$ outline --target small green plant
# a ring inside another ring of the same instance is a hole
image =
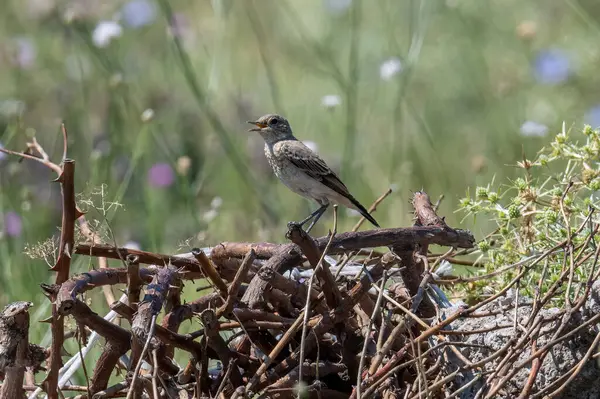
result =
[[[556,288],[568,280],[567,288],[561,288],[558,292],[565,290],[565,300],[570,300],[596,276],[596,252],[600,199],[600,170],[598,160],[600,149],[600,131],[587,126],[580,132],[573,133],[567,130],[563,128],[547,148],[541,150],[535,160],[524,159],[516,164],[523,172],[522,176],[496,187],[493,182],[485,187],[476,187],[474,198],[468,195],[460,201],[459,210],[465,213],[466,217],[489,218],[497,224],[494,231],[478,243],[476,253],[480,254],[476,264],[483,265],[486,274],[506,268],[506,272],[496,274],[490,279],[470,285],[469,298],[476,294],[482,297],[484,288],[489,290],[490,285],[498,290],[516,277],[523,269],[527,269],[519,286],[528,296],[543,297],[551,287]]]

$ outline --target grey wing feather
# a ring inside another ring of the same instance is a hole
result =
[[[321,182],[328,187],[342,195],[347,197],[351,196],[347,188],[339,178],[327,165],[320,157],[302,143],[298,141],[295,142],[282,144],[281,149],[289,161],[308,175]]]

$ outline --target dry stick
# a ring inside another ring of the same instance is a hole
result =
[[[433,283],[438,284],[453,284],[473,282],[491,278],[492,277],[499,275],[509,270],[513,270],[517,267],[522,265],[537,257],[539,255],[532,255],[514,263],[506,266],[496,271],[487,274],[471,277],[460,277],[449,279],[436,279],[432,280]]]
[[[475,376],[472,380],[465,384],[455,391],[449,395],[444,398],[445,399],[451,399],[458,396],[459,395],[463,392],[470,388],[472,386],[483,377],[482,376],[481,374]]]
[[[558,339],[558,336],[566,326],[566,323],[571,317],[565,317],[553,336],[553,340],[530,356],[526,361],[519,362],[518,366],[512,368],[512,371],[493,387],[492,392],[486,397],[491,397],[518,372],[520,368],[521,368],[535,358],[540,357],[540,361],[542,361],[550,348],[559,342],[574,334],[575,332],[589,324],[590,320],[595,320],[597,315]],[[571,314],[579,309],[583,305],[585,297],[583,297],[570,311]],[[565,269],[553,287],[558,288],[558,283],[563,280],[570,271]],[[590,254],[581,260],[580,260],[574,268],[577,268],[587,259],[592,256]],[[550,291],[549,291],[541,302],[543,307],[543,305],[549,297]],[[554,247],[554,249],[566,244],[566,242],[564,242]],[[595,256],[598,257],[600,248],[595,251]],[[589,284],[586,286],[586,293],[590,288]]]
[[[138,306],[136,314],[131,324],[132,333],[135,340],[141,340],[149,327],[150,331],[147,336],[139,358],[135,358],[138,354],[132,355],[132,362],[137,362],[131,384],[131,388],[127,398],[130,399],[136,390],[136,382],[138,374],[151,341],[154,334],[157,315],[160,313],[167,296],[173,280],[176,274],[175,270],[168,268],[161,268],[150,283],[146,288],[145,296]]]
[[[569,191],[573,186],[573,181],[569,181],[569,183],[563,192],[559,203],[559,207],[564,220],[565,226],[567,233],[567,243],[566,245],[570,254],[570,268],[569,279],[566,291],[565,292],[565,300],[568,305],[571,306],[570,293],[572,278],[574,273],[573,254],[572,237],[570,225],[570,220],[566,214],[564,201]]]
[[[303,374],[309,375],[316,380],[319,380],[319,373],[324,376],[334,373],[339,373],[347,370],[346,365],[339,363],[333,363],[326,361],[317,361],[310,364],[306,364],[302,366],[305,370]],[[267,399],[271,397],[270,395],[284,388],[290,388],[297,384],[299,369],[301,366],[297,366],[289,373],[265,389],[256,399],[262,398]]]
[[[387,280],[387,271],[384,271],[379,292],[373,313],[373,316],[370,318],[361,354],[357,376],[357,384],[356,388],[357,394],[357,399],[361,399],[361,394],[362,372],[364,365],[367,348],[371,331],[375,318],[375,314],[379,312],[382,304],[383,295],[385,284]]]
[[[368,213],[372,213],[376,211],[377,210],[377,206],[388,196],[392,193],[392,188],[387,188],[389,189],[373,202],[373,203],[368,209]],[[360,220],[358,221],[351,231],[355,232],[359,229],[366,219],[365,217],[361,216]]]
[[[89,376],[85,365],[84,358],[82,350],[82,340],[85,340],[82,336],[85,332],[85,325],[78,322],[76,328],[80,331],[77,335],[78,353],[80,357],[80,360],[86,383],[88,397],[91,397],[91,392],[90,387]]]
[[[316,339],[332,329],[337,324],[346,320],[349,312],[359,303],[361,298],[366,294],[372,286],[372,281],[378,281],[381,277],[384,270],[389,269],[392,265],[396,263],[396,258],[390,253],[386,253],[371,270],[369,274],[365,274],[358,282],[348,293],[339,308],[327,311],[326,313],[312,318],[309,322],[309,327],[312,327],[314,334],[310,336],[306,345],[311,347],[316,344]],[[296,350],[273,369],[273,372],[260,383],[266,383],[293,368],[298,364],[299,350]]]
[[[405,244],[424,243],[463,248],[473,248],[475,240],[470,232],[465,230],[458,230],[433,226],[427,227],[392,228],[340,233],[332,243],[329,252],[331,254],[340,254],[368,247],[393,246],[399,244]],[[74,253],[114,259],[123,259],[130,254],[139,256],[139,263],[157,265],[170,264],[176,267],[183,267],[187,273],[202,273],[199,263],[196,259],[155,253],[107,245],[78,244],[75,248]],[[302,257],[296,246],[292,244],[282,244],[260,243],[256,244],[244,243],[223,243],[213,249],[215,257],[219,256],[238,255],[240,251],[244,252],[238,257],[243,257],[250,248],[254,248],[259,258],[269,257],[269,262],[275,263],[270,267],[286,270],[302,261]],[[326,246],[330,237],[320,237],[316,242],[320,250]]]
[[[310,295],[307,295],[306,304],[305,303],[301,340],[299,364],[298,381],[300,384],[302,380],[302,369],[305,353],[305,345],[306,333],[310,309]],[[333,217],[333,231],[331,232],[330,239],[323,252],[317,264],[314,269],[314,272],[309,282],[308,292],[312,292],[312,286],[315,276],[320,268],[324,268],[324,259],[337,232],[337,205],[334,205],[333,210],[334,210]]]
[[[535,382],[536,377],[541,367],[541,362],[539,358],[533,360],[530,372],[527,380],[518,398],[519,399],[525,399],[529,397],[532,388]],[[535,352],[537,347],[537,339],[534,339],[531,346],[531,353]]]
[[[153,357],[153,367],[154,367],[152,375],[152,384],[154,399],[156,399],[160,398],[158,392],[157,380],[158,374],[158,362],[157,349],[152,350]]]
[[[55,284],[61,284],[66,281],[69,277],[71,258],[74,247],[74,223],[79,217],[83,215],[76,207],[75,201],[74,174],[75,161],[68,159],[64,159],[62,169],[57,181],[61,183],[62,203],[62,213],[61,234],[60,238],[58,259],[52,270],[57,272]],[[43,384],[50,399],[57,399],[58,395],[57,391],[58,387],[58,372],[62,365],[61,353],[64,340],[64,320],[58,314],[57,307],[53,303],[52,310],[52,341],[51,350],[50,369],[46,378]],[[66,144],[66,130],[63,123],[63,134]],[[64,151],[66,154],[66,147]]]
[[[567,380],[558,388],[547,396],[550,398],[553,398],[560,394],[577,376],[583,367],[590,358],[600,342],[600,333],[598,333],[595,338],[592,344],[591,344],[583,358],[579,361],[575,368]]]
[[[96,395],[106,392],[110,391],[107,397],[114,397],[125,396],[126,392],[122,392],[124,395],[111,395],[129,386],[125,382],[121,382],[103,391],[97,393]],[[66,385],[60,390],[63,391],[84,392],[83,393],[87,392],[87,388],[85,386],[77,385]],[[37,385],[23,385],[23,390],[28,391],[34,391],[38,389]],[[118,385],[121,388],[115,389]]]
[[[147,351],[154,333],[156,321],[156,315],[153,315],[150,326],[150,330],[147,337],[143,348],[137,363],[130,385],[131,387],[127,395],[126,399],[131,399],[135,392],[135,388],[136,380],[140,371],[143,361],[145,355]]]
[[[331,244],[329,254],[337,254],[351,251],[366,247],[390,246],[422,244],[435,244],[460,247],[473,247],[474,239],[470,232],[443,227],[434,226],[430,227],[418,227],[407,228],[380,229],[357,232],[349,232],[338,234]],[[277,253],[264,264],[261,269],[270,268],[277,271],[286,270],[302,261],[302,257],[298,247],[293,244],[281,245]],[[251,308],[261,304],[264,292],[268,285],[256,275],[249,285],[244,298],[244,302],[248,303]],[[326,247],[325,238],[321,238],[316,241],[319,248]]]
[[[596,315],[567,333],[564,335],[555,339],[550,342],[546,343],[544,346],[533,353],[527,358],[514,365],[513,372],[506,376],[499,384],[500,384],[506,379],[507,381],[515,375],[518,370],[535,359],[541,356],[545,353],[551,348],[555,345],[569,338],[579,332],[580,330],[600,321],[600,314],[596,314]]]
[[[23,380],[29,352],[29,344],[28,340],[29,328],[29,308],[34,305],[30,302],[15,302],[6,306],[0,314],[0,374],[4,374],[4,382],[0,390],[0,399],[22,398],[24,394],[23,385]]]
[[[67,131],[63,122],[61,126],[64,146],[62,167],[50,161],[48,156],[41,146],[35,140],[27,146],[36,150],[40,154],[41,158],[29,154],[16,152],[0,148],[0,152],[33,160],[42,164],[54,171],[59,177],[55,180],[61,183],[62,207],[62,219],[58,258],[51,270],[57,272],[55,283],[60,285],[69,278],[71,257],[74,250],[74,225],[76,220],[83,215],[77,208],[75,202],[74,177],[74,160],[66,159],[67,149]],[[42,383],[50,399],[58,399],[58,374],[62,364],[61,353],[64,337],[64,320],[59,316],[55,305],[53,303],[52,308],[51,330],[52,336],[50,363],[50,369],[45,379]]]
[[[452,381],[457,376],[460,371],[460,369],[458,369],[450,374],[443,378],[439,381],[431,386],[430,387],[426,386],[424,390],[420,391],[415,395],[412,396],[411,399],[415,399],[425,397],[430,397],[428,396],[423,396],[430,391],[434,391],[437,390],[441,388],[448,382]]]
[[[399,370],[403,368],[407,367],[415,363],[420,359],[414,358],[398,365],[386,371],[383,375],[381,379],[373,384],[364,392],[363,397],[367,398],[371,398],[372,393],[376,390],[379,385],[394,374]],[[434,351],[448,344],[445,341],[430,348],[423,353],[422,356],[425,356]],[[409,345],[405,345],[404,350],[405,352]],[[353,393],[353,395],[356,394],[356,389]]]
[[[208,278],[216,287],[223,298],[227,298],[227,293],[228,289],[226,284],[222,279],[211,260],[210,260],[202,250],[198,248],[192,249],[192,253],[200,265],[203,271]]]
[[[307,233],[302,230],[300,226],[294,225],[288,230],[286,235],[293,243],[299,246],[302,252],[309,262],[314,271],[314,273],[318,279],[328,307],[332,309],[336,308],[341,302],[342,298],[340,291],[331,272],[329,263],[323,259],[326,258],[321,254],[314,240]],[[317,267],[320,263],[322,267]],[[335,235],[335,230],[333,235]]]
[[[204,347],[199,343],[193,340],[193,338],[189,335],[183,335],[170,331],[159,325],[155,326],[155,333],[158,338],[167,344],[189,352],[196,357],[199,358],[206,352]],[[119,301],[118,301],[111,305],[111,309],[126,319],[131,321],[135,312],[129,306]]]
[[[341,261],[342,262],[338,262],[339,269],[336,273],[335,278],[337,279],[343,269],[346,265],[360,250],[354,251],[348,254],[345,254]],[[372,213],[376,211],[379,204],[392,193],[392,189],[388,187],[388,190],[378,198],[374,201],[368,209],[368,213]],[[359,231],[358,230],[365,221],[367,219],[362,216],[361,217],[354,227],[350,230],[353,232]]]
[[[202,276],[202,270],[199,263],[196,259],[150,252],[121,247],[115,247],[112,245],[102,245],[78,244],[75,248],[75,253],[96,257],[103,257],[116,260],[125,259],[128,255],[137,256],[140,264],[147,264],[160,266],[169,264],[175,267],[182,268],[189,274],[196,278]],[[183,276],[187,278],[188,275]]]
[[[100,244],[100,237],[95,233],[91,230],[85,218],[79,218],[79,223],[80,229],[83,235],[87,237],[92,243],[96,244]],[[116,299],[114,295],[110,286],[103,286],[102,289],[106,300],[108,305],[112,304]],[[108,264],[107,259],[103,257],[98,257],[98,265],[100,269],[108,269]]]
[[[493,296],[473,306],[466,309],[462,309],[457,311],[436,325],[433,326],[424,331],[415,339],[415,343],[421,342],[427,339],[445,327],[449,325],[459,318],[467,315],[502,296],[525,274],[526,270],[524,270],[518,275],[501,290]],[[380,368],[371,378],[362,382],[370,388],[364,393],[371,392],[372,386],[380,384],[384,379],[384,377],[389,370],[395,367],[405,354],[409,344],[407,344],[394,354],[384,367]],[[544,258],[544,254],[537,259],[536,263]],[[356,390],[350,398],[355,398]]]
[[[246,278],[249,269],[256,258],[256,252],[251,248],[244,258],[237,272],[233,281],[227,289],[227,298],[224,304],[216,310],[217,318],[232,312],[235,302],[238,300],[237,296],[242,283]]]
[[[222,379],[215,395],[213,397],[218,398],[221,393],[225,389],[227,382],[234,367],[236,367],[235,362],[232,358],[228,364],[228,366],[225,374]]]
[[[401,333],[406,331],[407,326],[403,318],[394,328],[384,343],[381,348],[376,354],[376,355],[372,360],[371,365],[369,370],[369,374],[372,375],[376,372],[384,357],[391,348],[400,334]]]
[[[204,325],[208,344],[217,354],[223,365],[230,364],[232,357],[231,351],[227,345],[223,337],[219,334],[218,325],[218,319],[213,309],[207,309],[201,313],[200,317],[203,325]],[[243,379],[235,364],[231,367],[232,371],[230,373],[231,377],[231,381],[234,387],[235,388],[243,384]]]
[[[515,338],[508,340],[506,345],[494,354],[485,359],[483,359],[476,364],[483,365],[496,358],[505,355],[493,371],[490,376],[484,383],[476,395],[477,398],[483,393],[487,386],[489,381],[493,381],[499,373],[503,371],[509,364],[513,366],[513,370],[519,371],[520,367],[514,367],[514,365],[509,362],[517,355],[529,339],[530,336],[537,336],[543,326],[543,318],[538,317],[532,324],[522,337],[518,340]],[[486,363],[482,362],[487,359]]]
[[[62,172],[62,168],[58,165],[52,162],[48,159],[47,154],[43,153],[47,156],[38,157],[26,153],[9,150],[4,148],[0,148],[0,152],[4,153],[8,155],[13,155],[22,158],[33,160],[40,163],[45,166],[49,168],[59,175],[59,177]],[[38,144],[39,149],[40,148]]]
[[[127,271],[124,269],[98,269],[75,275],[60,286],[52,285],[50,286],[43,284],[42,289],[49,294],[56,296],[55,300],[59,314],[64,315],[70,313],[76,300],[76,296],[96,287],[108,285],[114,285],[127,282]],[[142,278],[148,281],[152,278],[149,269],[142,269],[141,274]]]
[[[388,294],[384,292],[383,295],[384,298],[398,308],[408,316],[420,325],[426,329],[430,327],[427,323],[423,321],[420,317],[413,313],[412,311],[405,307],[394,299]],[[373,286],[379,292],[381,292],[380,286]]]
[[[266,359],[261,365],[244,389],[245,392],[251,392],[259,381],[262,375],[273,362],[276,357],[277,357],[303,324],[304,316],[304,310],[292,325],[280,339],[277,344],[269,354]],[[238,394],[239,390],[235,393]]]
[[[140,276],[139,269],[139,258],[134,255],[129,255],[126,257],[127,269],[127,293],[129,306],[131,306],[136,311],[138,307],[138,303],[140,298],[141,288],[144,283]],[[114,300],[111,304],[115,302]]]
[[[91,382],[91,391],[106,389],[109,379],[114,367],[117,363],[120,356],[127,352],[130,346],[131,335],[130,332],[119,326],[114,324],[98,315],[94,312],[83,302],[75,298],[70,307],[58,306],[61,316],[72,315],[78,323],[87,326],[97,334],[105,338],[106,342],[105,349],[102,354],[95,367]],[[65,372],[61,377],[58,383],[59,388],[69,379],[69,372]],[[68,370],[78,368],[76,361]],[[47,292],[56,286],[43,287]],[[89,345],[82,351],[84,356],[88,351]]]

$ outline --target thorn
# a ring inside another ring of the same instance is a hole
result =
[[[76,220],[85,215],[87,213],[80,211],[80,210],[76,208],[75,211],[75,220]]]
[[[63,252],[67,257],[71,258],[70,248],[69,247],[69,243],[66,243],[64,247]]]
[[[49,317],[45,319],[40,320],[39,322],[42,323],[46,323],[51,324],[52,322],[52,316]]]
[[[62,172],[56,179],[52,180],[52,182],[54,182],[63,183],[64,181]]]

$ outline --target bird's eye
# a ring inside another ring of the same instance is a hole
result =
[[[279,122],[280,121],[276,118],[272,118],[271,120],[270,118],[269,124],[272,125],[277,125]]]

